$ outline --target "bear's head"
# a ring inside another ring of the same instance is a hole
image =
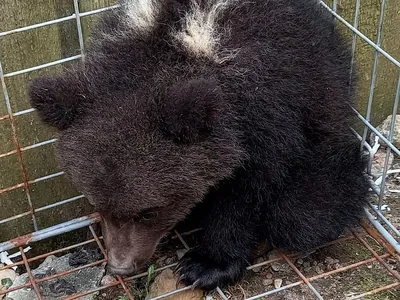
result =
[[[43,121],[59,130],[59,138],[57,142],[57,156],[61,167],[77,187],[102,216],[102,228],[108,255],[110,269],[116,274],[129,274],[142,266],[152,255],[158,242],[178,222],[184,219],[195,205],[201,201],[211,187],[215,187],[219,181],[232,175],[234,170],[239,164],[243,153],[234,124],[230,102],[217,80],[210,77],[192,78],[174,78],[173,82],[165,84],[150,80],[139,87],[126,85],[123,89],[107,85],[100,74],[87,75],[83,70],[76,69],[67,71],[59,76],[37,78],[31,85],[29,92],[31,103]]]

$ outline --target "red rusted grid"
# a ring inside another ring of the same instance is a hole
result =
[[[400,275],[398,271],[392,269],[385,260],[389,258],[399,260],[399,258],[388,244],[379,238],[379,233],[367,223],[363,223],[362,232],[358,231],[353,231],[345,236],[337,240],[317,248],[321,249],[341,243],[346,243],[352,241],[357,241],[370,252],[371,257],[355,262],[353,262],[339,268],[308,277],[304,274],[295,266],[294,261],[300,256],[296,254],[287,254],[278,250],[279,257],[261,262],[248,267],[249,271],[257,267],[270,265],[275,262],[279,262],[287,264],[290,268],[288,272],[294,271],[298,277],[297,281],[283,286],[277,289],[273,289],[261,294],[253,295],[246,298],[248,300],[257,299],[278,293],[278,292],[301,286],[305,286],[314,292],[316,299],[328,299],[320,296],[323,291],[314,287],[312,283],[318,280],[324,280],[329,276],[352,270],[375,263],[379,263],[390,275],[394,280],[394,282],[376,287],[369,291],[360,293],[347,299],[359,299],[385,291],[392,290],[400,287]],[[88,226],[93,238],[89,240],[60,249],[29,258],[23,252],[21,247],[19,248],[22,254],[22,260],[12,265],[1,267],[0,271],[15,266],[25,266],[29,277],[29,282],[23,285],[4,291],[0,291],[0,295],[23,288],[33,288],[38,299],[43,299],[38,286],[40,283],[54,279],[65,275],[74,273],[80,270],[103,264],[107,261],[107,252],[101,242],[102,237],[97,235],[92,226]],[[90,244],[97,245],[104,257],[94,262],[81,266],[43,278],[35,279],[31,272],[30,263],[43,259],[51,255],[59,254],[68,251],[84,246]],[[92,290],[82,292],[65,298],[69,300],[78,299],[83,296],[110,289],[119,287],[126,297],[132,300],[134,299],[130,287],[132,281],[148,276],[148,272],[144,272],[130,277],[122,278],[117,276],[116,281],[110,283]],[[189,249],[188,243],[184,240],[183,236],[189,236],[200,229],[180,234],[176,231],[171,240],[179,240],[185,249]],[[237,299],[228,291],[218,289],[214,294],[222,299]],[[182,292],[191,288],[190,286],[171,291],[166,294],[157,296],[153,300],[161,299]],[[378,254],[365,238],[371,238],[383,249],[383,253]],[[176,263],[158,267],[155,271],[157,273],[169,268],[176,266]]]
[[[0,153],[0,158],[12,155],[17,155],[20,169],[22,182],[18,184],[0,189],[0,194],[21,188],[24,189],[29,207],[29,211],[23,213],[8,219],[6,221],[17,219],[26,216],[31,216],[34,231],[38,230],[35,213],[36,209],[31,199],[30,185],[38,181],[36,180],[29,180],[26,169],[22,152],[48,144],[54,143],[56,139],[52,139],[23,147],[21,147],[18,136],[18,131],[15,125],[15,118],[20,115],[31,113],[35,110],[31,108],[21,111],[15,112],[13,111],[6,81],[5,79],[18,75],[46,68],[78,59],[82,58],[82,54],[65,58],[61,58],[55,61],[7,73],[4,72],[1,60],[0,63],[0,75],[1,87],[7,110],[7,115],[0,115],[0,121],[9,123],[11,129],[14,148],[6,153]],[[47,21],[18,28],[4,32],[0,32],[0,37],[2,37],[42,27],[51,26],[58,23],[65,22],[69,20],[76,20],[77,23],[78,35],[81,53],[83,49],[82,27],[80,22],[81,18],[105,12],[116,8],[120,5],[113,5],[106,7],[91,10],[84,12],[79,12],[79,4],[77,0],[73,0],[75,10],[75,14],[65,17]]]
[[[17,155],[20,168],[21,172],[21,175],[23,183],[20,184],[21,187],[24,187],[26,195],[30,210],[30,215],[32,216],[33,226],[35,231],[38,231],[37,224],[35,214],[35,210],[31,201],[30,188],[26,171],[19,141],[17,131],[15,124],[15,120],[13,115],[9,97],[6,85],[2,66],[0,61],[0,78],[4,97],[6,101],[6,105],[8,113],[8,118],[12,132],[16,155]],[[5,192],[8,189],[4,189]]]

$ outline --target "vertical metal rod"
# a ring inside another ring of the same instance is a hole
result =
[[[76,19],[78,35],[79,42],[81,55],[82,55],[82,60],[84,60],[84,45],[82,29],[80,12],[79,9],[79,0],[74,0],[74,7]]]
[[[380,263],[382,265],[386,268],[389,273],[399,281],[400,281],[400,274],[395,270],[388,265],[378,254],[360,235],[360,234],[355,231],[352,231],[353,235],[359,240],[364,247],[370,251],[373,255]]]
[[[374,95],[374,91],[376,83],[376,79],[378,63],[379,53],[378,51],[375,51],[374,56],[374,60],[371,80],[370,85],[370,89],[367,110],[366,116],[365,118],[369,123],[370,119],[372,108],[372,104]],[[386,5],[386,1],[382,0],[380,12],[380,17],[378,27],[377,36],[377,40],[376,44],[379,48],[381,45],[382,35],[382,31],[384,19],[384,13]],[[362,144],[366,141],[367,135],[369,131],[367,126],[364,126],[364,130],[363,135]]]
[[[33,275],[25,254],[22,247],[19,248],[22,257],[23,259],[24,264],[26,268],[29,279],[34,289],[34,291],[39,300],[41,300],[43,299],[40,293],[39,287],[38,286]]]
[[[333,0],[332,3],[332,10],[335,12],[337,12],[337,0]],[[337,19],[333,16],[332,15],[334,24],[335,28],[337,24]]]
[[[400,254],[400,243],[394,239],[394,238],[382,225],[377,219],[377,218],[372,215],[366,208],[365,211],[365,212],[368,219],[389,244]]]
[[[353,72],[355,59],[355,55],[357,40],[357,35],[354,31],[352,34],[352,55],[350,69],[349,89],[351,88],[353,77]],[[358,27],[359,20],[360,6],[360,0],[356,0],[356,5],[355,10],[353,27],[357,29]],[[363,144],[364,143],[360,144],[363,145]]]
[[[390,125],[388,138],[389,142],[393,142],[394,129],[398,107],[399,100],[400,94],[400,71],[399,74],[396,92],[395,99],[393,107],[391,121]],[[391,151],[390,147],[387,147],[386,155],[384,165],[382,177],[382,181],[380,187],[379,199],[378,204],[378,210],[381,211],[382,203],[383,198],[385,190],[385,180],[387,175],[388,167]]]
[[[290,260],[282,251],[278,250],[279,254],[286,262],[291,268],[302,280],[314,294],[319,300],[323,300],[323,298],[313,285],[310,282],[301,272]]]
[[[228,300],[228,298],[222,290],[218,287],[216,289],[217,292],[223,300]]]
[[[23,158],[19,141],[15,124],[15,120],[13,114],[10,100],[5,80],[1,59],[0,60],[0,78],[6,105],[7,111],[9,116],[9,120],[12,131],[15,146],[19,163],[21,170],[22,179],[25,187],[25,192],[30,209],[34,231],[38,231],[37,220],[36,222],[35,211],[31,199],[30,193],[30,189],[27,176],[26,170],[24,165]]]

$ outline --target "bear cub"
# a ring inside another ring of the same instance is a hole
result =
[[[117,9],[105,13],[93,31],[82,61],[58,75],[41,77],[33,81],[29,89],[31,103],[43,121],[59,130],[57,153],[60,166],[102,216],[102,227],[109,258],[108,268],[116,274],[127,275],[141,268],[152,255],[160,239],[201,203],[207,211],[199,216],[204,230],[199,245],[182,257],[177,270],[183,283],[206,289],[238,281],[252,260],[259,242],[266,240],[274,246],[291,251],[304,251],[335,239],[346,229],[357,224],[362,216],[368,190],[364,172],[366,164],[362,157],[359,142],[350,130],[353,120],[350,105],[354,97],[354,77],[351,73],[351,51],[338,30],[331,15],[321,7],[317,0],[256,0],[250,1],[228,0],[124,0]]]

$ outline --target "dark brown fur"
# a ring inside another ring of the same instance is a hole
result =
[[[350,51],[333,24],[331,17],[312,0],[262,1],[243,1],[225,10],[218,20],[218,28],[230,28],[230,34],[222,34],[219,44],[220,50],[239,50],[236,56],[223,62],[191,55],[170,36],[171,28],[181,29],[184,10],[189,10],[188,1],[161,1],[156,23],[150,34],[137,32],[123,22],[124,10],[120,9],[103,18],[94,33],[84,62],[58,77],[37,79],[30,88],[31,101],[44,121],[61,129],[57,148],[61,167],[103,216],[105,241],[108,249],[110,267],[115,273],[128,274],[141,266],[152,254],[160,238],[202,201],[207,212],[201,216],[204,233],[200,246],[186,254],[180,263],[182,279],[186,284],[195,283],[206,289],[238,280],[252,258],[253,251],[261,240],[266,239],[276,246],[298,251],[306,250],[338,237],[344,229],[357,223],[363,211],[367,190],[363,174],[365,164],[361,158],[358,142],[349,130],[352,118],[348,104],[353,100],[353,87],[348,86],[350,67]]]

